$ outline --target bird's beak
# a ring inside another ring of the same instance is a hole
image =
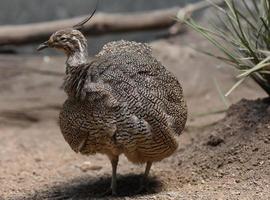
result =
[[[40,51],[44,49],[49,47],[49,42],[47,41],[41,44],[37,47],[37,51]]]

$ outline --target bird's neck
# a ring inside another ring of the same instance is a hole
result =
[[[88,55],[87,50],[83,51],[79,51],[69,55],[66,62],[66,73],[65,75],[63,87],[68,96],[72,98],[77,98],[81,91],[83,85],[79,83],[83,83],[85,81],[80,79],[80,75],[85,72],[86,67],[87,69],[87,65]]]
[[[88,57],[88,53],[86,48],[84,49],[79,50],[81,51],[76,51],[72,53],[69,54],[66,61],[67,69],[67,71],[72,71],[72,68],[74,68],[78,67],[87,63]]]

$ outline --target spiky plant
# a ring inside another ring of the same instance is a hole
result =
[[[238,81],[226,95],[230,94],[230,93],[248,77],[252,77],[269,96],[270,94],[270,0],[224,0],[225,8],[223,8],[217,5],[213,4],[218,10],[217,16],[219,20],[219,25],[212,24],[211,27],[203,27],[191,19],[181,19],[189,26],[198,32],[208,40],[222,52],[223,52],[224,56],[218,56],[208,52],[207,54],[227,62],[239,70]]]

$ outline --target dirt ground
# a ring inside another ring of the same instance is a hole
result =
[[[140,195],[135,195],[134,191],[138,188],[140,175],[145,170],[143,165],[136,166],[122,157],[119,162],[118,197],[107,197],[102,199],[270,199],[270,100],[265,98],[265,94],[250,80],[245,82],[228,99],[229,104],[233,104],[225,114],[226,107],[220,97],[219,90],[225,93],[235,82],[234,71],[217,61],[196,52],[190,47],[197,47],[211,49],[209,45],[194,34],[190,33],[182,37],[159,40],[151,43],[154,53],[163,64],[178,77],[183,86],[189,109],[189,119],[184,133],[178,138],[180,146],[177,152],[173,156],[153,165],[149,179],[150,187],[148,192]],[[96,199],[100,193],[104,192],[110,183],[111,168],[108,159],[102,155],[87,157],[74,153],[63,139],[58,126],[58,114],[66,95],[61,89],[64,70],[64,57],[3,56],[3,54],[0,58],[0,186],[0,199]],[[240,100],[244,97],[250,100]]]

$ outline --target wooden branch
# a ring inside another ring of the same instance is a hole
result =
[[[177,14],[182,13],[192,13],[195,11],[200,10],[209,6],[209,3],[205,3],[199,2],[200,3],[195,3],[181,9],[177,7],[166,9],[130,14],[111,14],[99,13],[94,16],[90,22],[85,25],[83,32],[87,35],[99,35],[112,33],[125,32],[148,30],[161,29],[168,28],[172,26],[177,21],[175,21]],[[64,20],[60,20],[49,22],[36,23],[21,25],[10,25],[0,26],[0,45],[20,45],[30,43],[39,42],[47,39],[52,33],[56,31],[64,28],[71,27],[86,17],[84,16],[78,17]],[[214,0],[219,2],[222,0]]]
[[[151,11],[142,13],[128,14],[111,14],[99,13],[95,15],[89,23],[85,24],[83,31],[88,35],[98,35],[110,33],[123,32],[136,31],[154,29],[160,29],[164,28],[169,27],[175,23],[173,17],[175,17],[179,8],[172,8],[156,11]],[[86,17],[84,16],[70,19],[47,22],[37,23],[22,25],[16,25],[0,26],[0,45],[5,45],[12,44],[19,45],[27,43],[37,42],[45,40],[54,32],[58,30],[72,26],[80,21]]]
[[[177,18],[180,20],[191,17],[191,16],[195,11],[199,11],[200,10],[205,9],[214,5],[220,6],[221,5],[225,3],[224,0],[204,0],[193,4],[190,4],[179,10],[177,14]]]
[[[172,36],[173,35],[177,34],[183,31],[183,23],[184,19],[190,18],[194,12],[202,10],[210,7],[214,5],[219,6],[223,5],[226,2],[223,0],[203,0],[196,3],[186,5],[186,6],[178,10],[176,17],[178,21],[180,22],[175,24],[171,27],[170,27],[169,32]]]

